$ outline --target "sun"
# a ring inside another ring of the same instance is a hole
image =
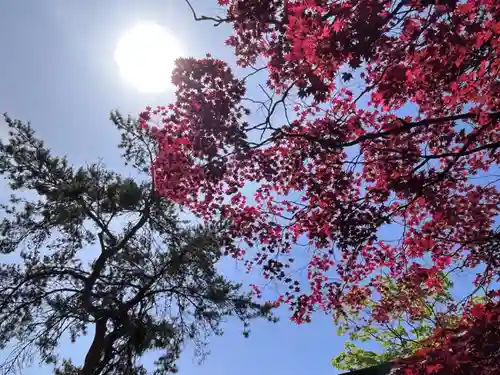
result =
[[[136,87],[139,92],[148,93],[158,93],[166,91],[171,85],[171,73],[173,69],[175,60],[181,55],[181,51],[177,41],[164,28],[157,24],[152,22],[144,22],[137,25],[127,32],[119,41],[116,48],[114,56],[119,68],[121,76],[130,84]]]

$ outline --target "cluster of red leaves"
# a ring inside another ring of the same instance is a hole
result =
[[[500,194],[494,183],[482,184],[476,178],[497,168],[500,160],[500,80],[500,3],[493,0],[345,0],[229,0],[218,2],[227,8],[227,19],[233,26],[235,34],[228,39],[241,66],[251,66],[264,57],[268,62],[268,87],[283,97],[268,108],[268,118],[258,127],[246,122],[248,111],[241,104],[245,93],[244,81],[236,78],[227,64],[217,59],[180,59],[172,77],[177,90],[177,101],[166,108],[148,109],[141,115],[143,127],[150,127],[151,119],[159,119],[153,131],[161,146],[153,170],[160,193],[192,210],[208,222],[222,216],[227,222],[225,248],[232,256],[245,259],[249,267],[261,267],[265,277],[289,283],[289,290],[279,301],[291,304],[295,322],[309,321],[311,312],[317,308],[333,313],[362,308],[364,300],[378,298],[374,319],[383,321],[407,311],[419,318],[410,301],[415,294],[424,297],[440,288],[442,270],[481,268],[476,284],[485,285],[497,280],[500,269],[499,233],[494,226],[500,200]],[[299,242],[305,238],[313,249],[308,268],[309,291],[287,273]],[[288,112],[287,101],[293,91],[308,104],[295,108],[296,118],[283,124],[272,124],[271,117],[279,104]],[[398,299],[379,290],[380,272],[388,273],[402,289]],[[402,233],[398,242],[385,240],[379,232],[388,224],[399,225]],[[247,140],[254,128],[266,129],[268,137],[257,143]],[[247,182],[259,184],[252,203],[241,192]],[[360,91],[355,93],[340,84],[354,78]],[[394,113],[410,103],[414,114],[401,117]],[[252,251],[242,250],[241,242]],[[433,263],[424,267],[424,259]]]
[[[396,370],[394,374],[409,375],[424,375],[428,374],[443,375],[467,375],[472,374],[493,375],[498,374],[500,359],[500,305],[492,303],[486,304],[474,304],[465,312],[461,321],[454,329],[438,330],[427,341],[429,346],[422,349],[409,359],[401,360],[396,363],[400,369]]]

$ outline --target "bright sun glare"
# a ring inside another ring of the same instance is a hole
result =
[[[136,87],[138,91],[146,93],[157,93],[166,91],[171,84],[171,73],[174,66],[174,60],[182,54],[176,40],[163,28],[157,24],[149,22],[139,24],[126,33],[119,41],[115,51],[115,58],[122,76],[128,83]]]

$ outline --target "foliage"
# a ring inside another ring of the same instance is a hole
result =
[[[484,306],[498,303],[498,296],[493,290],[500,274],[499,230],[495,225],[500,200],[498,188],[500,93],[499,68],[500,3],[492,0],[343,0],[219,0],[226,16],[199,16],[189,2],[195,19],[233,26],[233,34],[225,42],[233,48],[238,65],[251,71],[248,76],[237,78],[227,63],[211,57],[179,59],[171,80],[176,87],[176,100],[168,106],[143,111],[141,125],[159,140],[160,150],[153,166],[159,194],[187,207],[208,222],[219,216],[229,221],[222,240],[227,253],[261,269],[265,277],[288,284],[292,288],[277,300],[291,305],[295,323],[310,322],[312,311],[321,310],[334,316],[361,311],[371,299],[370,322],[390,323],[406,313],[408,323],[420,322],[424,306],[414,306],[411,301],[425,299],[443,289],[442,273],[477,272],[476,278],[466,297],[445,303],[443,316],[464,317],[474,296],[485,296]],[[302,240],[309,246],[307,283],[294,277],[289,263],[302,253]],[[246,83],[261,71],[267,72],[267,87],[262,86],[263,98],[246,98]],[[400,293],[384,293],[384,274],[392,279]],[[252,201],[243,192],[248,182],[259,185]],[[499,344],[489,352],[490,360],[500,362]],[[463,354],[482,346],[459,347]],[[262,121],[256,120],[257,110],[265,112]],[[453,360],[451,354],[441,360],[443,364]],[[473,330],[477,321],[467,321]],[[492,372],[485,364],[483,374]],[[470,340],[480,336],[470,332]]]
[[[335,368],[342,370],[355,370],[369,367],[413,356],[418,350],[423,349],[437,327],[453,327],[459,322],[459,317],[441,314],[440,309],[447,303],[452,301],[451,289],[453,284],[444,276],[445,280],[443,289],[432,295],[412,301],[413,307],[418,307],[422,312],[418,321],[408,318],[406,314],[402,314],[390,322],[378,323],[372,319],[367,318],[376,304],[371,301],[366,301],[362,314],[357,311],[350,314],[341,315],[335,322],[338,327],[337,335],[348,335],[348,339],[345,343],[345,351],[334,357],[332,363]],[[384,285],[387,293],[399,294],[396,284],[387,276],[384,280]],[[380,346],[381,352],[366,350],[361,345],[368,342]],[[446,318],[446,323],[442,320]]]
[[[429,339],[426,347],[418,352],[408,360],[399,360],[400,368],[396,370],[395,374],[423,374],[431,373],[439,375],[454,374],[462,375],[471,374],[498,374],[498,344],[500,337],[500,313],[498,304],[486,303],[471,304],[461,319],[459,324],[452,328],[446,329],[437,329]]]
[[[138,359],[149,350],[159,351],[154,374],[163,374],[176,371],[175,363],[185,342],[192,339],[203,356],[205,340],[210,333],[223,334],[220,324],[226,317],[234,315],[242,321],[247,335],[249,319],[261,316],[270,317],[271,304],[260,305],[252,302],[250,296],[240,291],[240,285],[230,282],[217,272],[216,265],[221,255],[219,233],[225,224],[202,227],[186,225],[177,218],[174,205],[156,193],[154,181],[146,174],[156,152],[155,140],[140,130],[136,122],[113,113],[111,118],[120,132],[124,160],[136,169],[137,178],[130,178],[109,170],[99,163],[77,168],[70,166],[66,158],[55,156],[36,135],[30,124],[4,117],[9,129],[9,137],[0,143],[0,173],[6,178],[13,193],[8,202],[1,205],[4,215],[0,225],[0,252],[3,261],[0,265],[0,348],[13,349],[0,369],[1,374],[15,372],[35,358],[55,365],[55,374],[79,374],[88,375],[111,374],[148,374]],[[81,367],[57,355],[58,345],[69,338],[73,342],[87,333],[94,337]]]

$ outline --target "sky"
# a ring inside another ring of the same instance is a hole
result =
[[[164,105],[172,101],[173,93],[150,94],[140,93],[121,79],[113,54],[119,38],[138,22],[153,21],[166,28],[180,43],[186,55],[200,57],[209,52],[218,58],[234,63],[231,50],[222,43],[231,30],[223,27],[213,27],[210,23],[194,21],[190,12],[183,0],[129,0],[83,1],[49,0],[37,1],[3,0],[0,4],[0,44],[2,51],[0,62],[0,111],[8,113],[10,117],[31,122],[38,134],[57,155],[65,155],[76,166],[102,158],[108,167],[119,170],[123,167],[115,146],[118,140],[117,134],[108,118],[110,110],[119,109],[125,114],[137,115],[146,105]],[[330,359],[343,350],[343,339],[337,336],[331,317],[317,315],[310,325],[298,326],[288,321],[288,312],[282,310],[280,323],[255,322],[249,339],[241,335],[242,327],[232,321],[225,325],[225,336],[210,339],[209,346],[210,354],[202,364],[198,364],[189,348],[184,352],[179,363],[180,374],[193,374],[202,373],[224,375],[277,374],[298,375],[306,374],[323,375],[340,373],[330,365]],[[85,339],[75,344],[63,341],[60,353],[79,363],[88,349],[89,341]],[[192,3],[202,14],[217,14],[216,0],[193,0]],[[222,269],[231,277],[241,276],[243,267],[227,262]],[[50,368],[39,369],[35,366],[23,373],[46,375],[52,373]],[[0,128],[0,134],[5,133],[5,128]],[[0,191],[0,196],[5,196],[6,191]],[[250,91],[258,89],[250,86]]]

